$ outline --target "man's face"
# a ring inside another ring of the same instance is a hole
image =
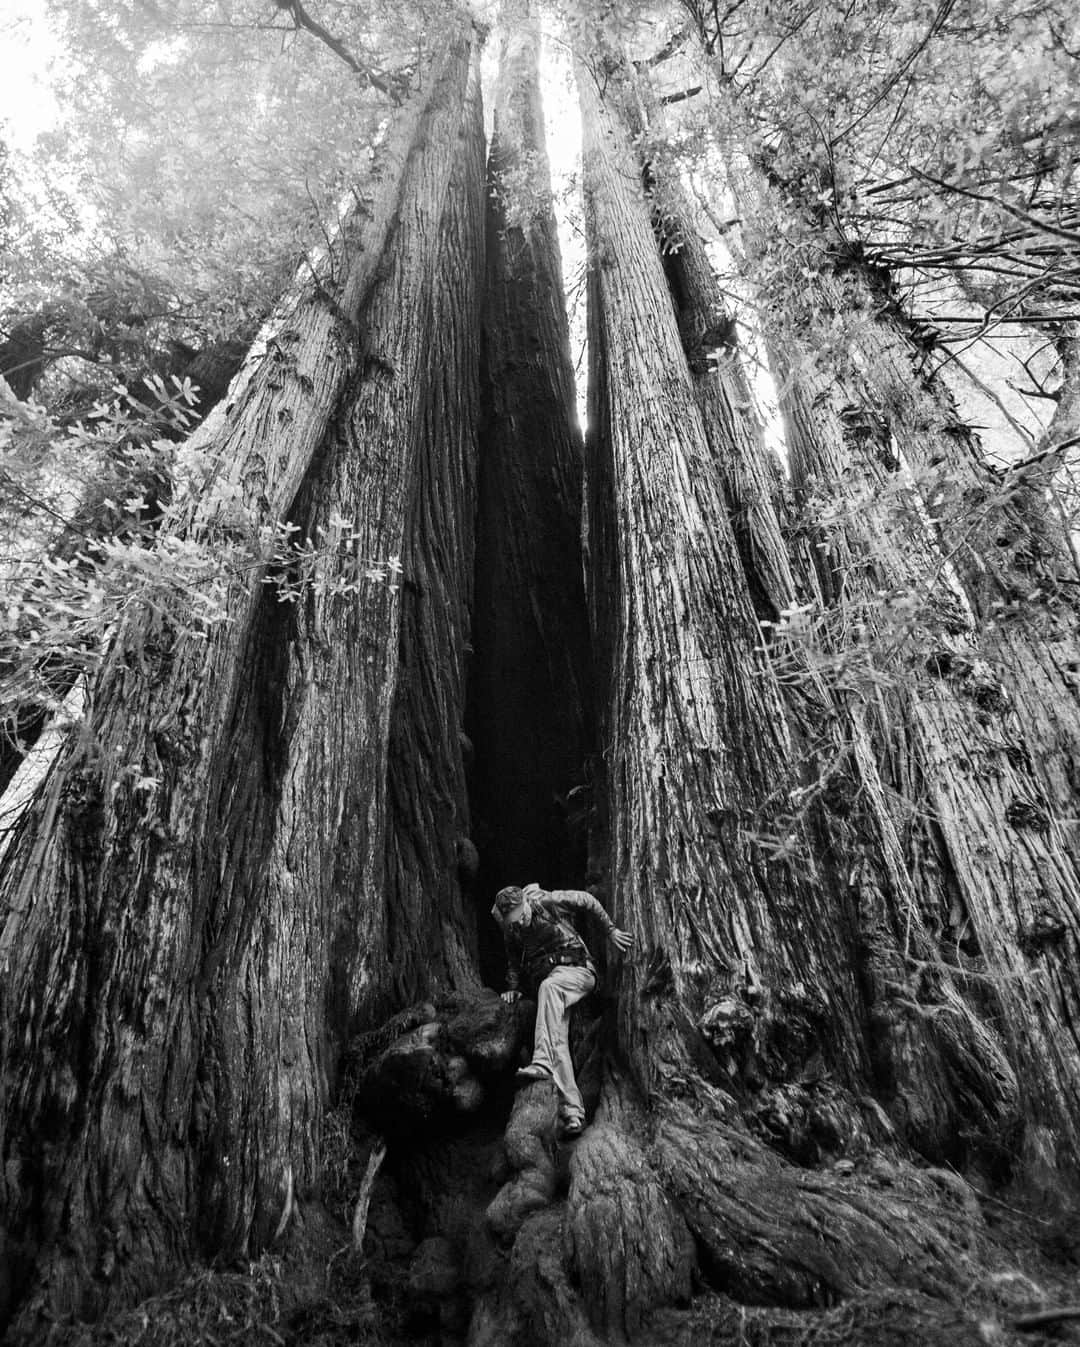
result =
[[[532,913],[530,901],[526,897],[520,906],[514,909],[506,918],[509,928],[514,929],[527,927],[531,923]]]

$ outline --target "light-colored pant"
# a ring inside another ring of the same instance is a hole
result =
[[[594,973],[587,967],[563,965],[555,967],[541,982],[538,991],[538,1005],[532,1062],[550,1071],[561,1098],[561,1113],[567,1121],[584,1119],[583,1101],[575,1079],[568,1041],[569,1014],[570,1008],[592,991],[597,983]]]

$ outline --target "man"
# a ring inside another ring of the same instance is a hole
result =
[[[545,892],[535,883],[525,887],[507,886],[498,892],[492,914],[502,928],[507,957],[507,989],[501,997],[511,1003],[518,999],[521,980],[537,988],[538,1007],[532,1063],[517,1072],[518,1079],[530,1081],[552,1078],[559,1093],[564,1135],[579,1136],[584,1126],[583,1101],[574,1076],[568,1041],[569,1009],[595,988],[597,974],[587,946],[570,922],[572,912],[590,913],[599,920],[614,947],[623,953],[632,946],[633,936],[615,927],[599,902],[587,892],[564,890]]]

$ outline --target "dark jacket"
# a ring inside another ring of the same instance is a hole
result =
[[[535,988],[555,967],[564,965],[593,967],[591,957],[584,941],[571,924],[570,918],[572,913],[588,913],[595,917],[609,934],[614,925],[598,901],[585,891],[556,890],[531,898],[532,920],[528,926],[516,928],[506,924],[503,930],[507,961],[507,989],[516,990],[523,982],[527,988]]]

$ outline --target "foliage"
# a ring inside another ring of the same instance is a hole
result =
[[[775,6],[750,0],[719,7],[686,0],[680,7],[652,6],[646,40],[640,23],[632,43],[650,116],[643,154],[654,166],[662,195],[662,166],[697,183],[708,231],[735,250],[734,260],[718,256],[733,303],[779,331],[799,334],[807,346],[828,352],[848,347],[847,316],[823,308],[814,277],[847,266],[876,268],[907,315],[919,323],[927,347],[973,420],[994,426],[992,450],[1010,456],[1033,449],[1059,399],[1076,332],[1078,184],[1077,58],[1080,36],[1073,7],[1052,0],[1026,7],[1007,0],[941,3]],[[758,217],[754,260],[740,256],[739,222]],[[758,177],[771,181],[774,199],[762,199]]]
[[[85,422],[59,428],[41,407],[10,400],[0,408],[0,522],[5,537],[4,568],[10,578],[7,603],[0,621],[0,705],[6,735],[14,734],[17,709],[32,703],[57,712],[74,681],[96,670],[107,638],[130,611],[146,607],[167,615],[190,635],[202,637],[226,618],[224,601],[230,576],[257,574],[281,602],[296,603],[302,596],[351,595],[374,582],[396,583],[402,569],[399,558],[370,558],[357,551],[360,536],[349,521],[335,516],[312,540],[287,520],[254,531],[249,514],[235,500],[219,499],[218,526],[213,535],[194,534],[182,527],[212,476],[213,461],[151,433],[190,425],[195,394],[191,385],[175,380],[171,389],[157,376],[145,381],[146,401],[119,385],[111,401],[96,403]],[[167,504],[154,493],[166,483],[171,497]]]
[[[176,447],[224,389],[254,331],[303,257],[322,246],[335,202],[363,186],[375,144],[403,92],[424,75],[426,28],[436,29],[444,5],[423,3],[388,15],[341,4],[319,12],[334,36],[302,10],[327,45],[290,13],[251,3],[228,8],[192,0],[170,6],[67,0],[48,9],[64,55],[52,73],[61,116],[28,153],[0,159],[9,205],[3,221],[12,264],[0,282],[0,367],[15,394],[0,405],[0,568],[9,589],[0,641],[0,697],[7,734],[16,736],[27,706],[56,709],[74,680],[92,671],[111,632],[138,605],[180,610],[196,635],[222,620],[221,591],[228,575],[267,571],[283,602],[325,584],[325,557],[349,552],[334,592],[396,576],[397,559],[359,557],[347,521],[338,521],[324,539],[300,539],[287,523],[259,534],[233,512],[227,537],[195,538],[185,523],[213,465]]]
[[[86,363],[105,362],[114,376],[133,378],[151,365],[168,374],[171,343],[196,349],[246,331],[264,315],[305,251],[317,243],[333,204],[364,177],[371,145],[393,102],[280,12],[252,2],[228,9],[194,0],[178,5],[102,4],[95,0],[64,0],[48,10],[65,54],[53,77],[62,116],[29,153],[10,162],[12,267],[0,291],[0,332],[41,316],[48,361],[65,360],[68,378],[86,378]],[[415,77],[423,16],[408,8],[397,17],[378,16],[380,59]],[[338,4],[332,16],[355,52],[371,48],[372,14]]]

